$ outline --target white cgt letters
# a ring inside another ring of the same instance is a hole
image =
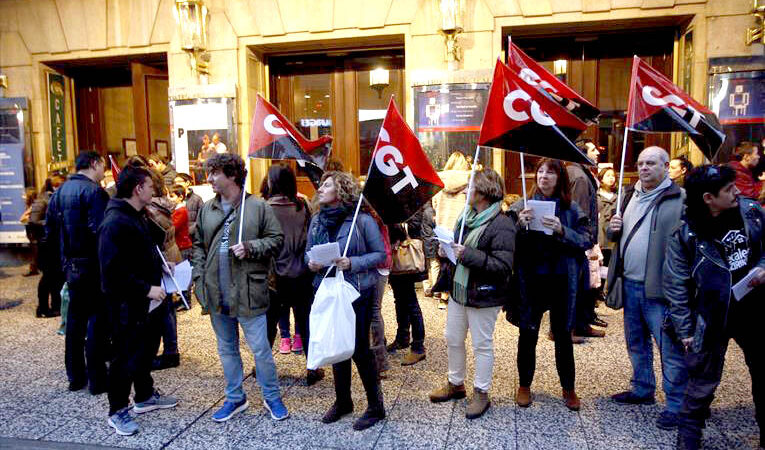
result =
[[[405,176],[395,184],[391,188],[394,194],[396,194],[409,184],[414,189],[419,185],[410,167],[406,166],[401,169],[396,165],[404,162],[403,156],[397,148],[391,145],[385,145],[377,150],[374,157],[374,164],[383,174],[390,177],[399,174],[402,170]],[[380,135],[381,142],[389,142],[389,133],[383,128],[381,128]]]
[[[695,129],[701,118],[701,114],[691,106],[686,104],[681,98],[673,94],[669,94],[663,97],[658,96],[662,94],[658,89],[652,86],[647,85],[642,88],[642,96],[644,101],[650,105],[662,107],[670,105],[677,113],[684,117],[687,108],[692,114],[689,124]]]
[[[544,126],[551,126],[557,124],[548,114],[541,110],[540,105],[535,101],[533,101],[528,93],[519,89],[511,92],[505,96],[503,103],[503,109],[507,116],[514,121],[519,122],[524,122],[529,120],[529,114],[525,111],[516,109],[513,103],[517,100],[522,100],[526,102],[530,102],[529,110],[534,121]]]
[[[264,120],[263,125],[267,132],[273,135],[286,135],[287,131],[282,128],[281,124],[275,114],[268,114]]]

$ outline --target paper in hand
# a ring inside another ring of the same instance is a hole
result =
[[[162,285],[168,295],[175,292],[188,290],[191,282],[192,274],[192,268],[188,260],[186,260],[175,266],[174,272],[173,276],[163,272]],[[179,286],[177,288],[175,282],[177,282]]]
[[[454,242],[453,233],[445,228],[437,225],[434,229],[434,233],[439,243],[441,249],[448,259],[454,264],[456,264],[456,256],[453,249],[451,244]]]
[[[162,300],[151,300],[150,303],[149,308],[149,312],[151,312],[154,310],[162,304]]]
[[[329,243],[315,245],[308,251],[309,259],[313,262],[326,267],[334,264],[333,261],[341,257],[340,248],[338,242],[333,242]]]
[[[548,235],[553,235],[553,229],[546,227],[542,224],[542,218],[546,216],[555,216],[555,202],[551,201],[531,200],[527,200],[527,207],[533,210],[534,214],[534,219],[529,224],[529,229],[543,232]]]
[[[732,292],[736,300],[739,301],[742,299],[750,292],[755,288],[751,287],[749,284],[754,277],[755,271],[756,273],[756,268],[753,268],[748,274],[732,287]]]

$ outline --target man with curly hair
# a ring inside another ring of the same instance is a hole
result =
[[[243,193],[246,171],[244,161],[237,155],[224,153],[213,156],[206,162],[207,178],[217,196],[204,204],[199,213],[194,237],[193,258],[195,292],[204,311],[209,311],[226,382],[224,405],[211,416],[215,422],[225,422],[249,406],[246,396],[242,387],[244,374],[239,348],[239,325],[243,330],[247,341],[255,357],[257,381],[261,387],[265,405],[274,421],[288,418],[288,412],[281,399],[276,368],[268,340],[266,312],[269,306],[267,280],[272,258],[278,255],[283,244],[283,234],[279,223],[270,206],[255,196]],[[241,240],[236,239],[242,226]]]

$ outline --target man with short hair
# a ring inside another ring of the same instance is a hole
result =
[[[166,300],[166,293],[161,284],[163,266],[157,244],[152,238],[144,208],[151,202],[154,190],[151,174],[146,168],[127,166],[121,171],[117,185],[117,196],[109,201],[104,220],[100,228],[98,247],[102,275],[101,286],[108,299],[113,344],[112,349],[112,359],[109,369],[109,415],[108,424],[120,435],[133,435],[139,428],[130,415],[129,395],[133,386],[135,390],[133,411],[140,414],[155,410],[175,407],[178,402],[176,398],[163,395],[155,388],[151,374],[152,361],[158,349],[165,311],[159,305]]]
[[[169,163],[169,158],[162,156],[158,153],[152,153],[149,157],[149,165],[161,175],[166,186],[171,187],[174,183],[177,174],[174,168]]]
[[[567,167],[572,200],[582,209],[589,219],[590,248],[582,255],[581,272],[579,277],[581,288],[577,290],[575,331],[571,341],[575,343],[583,343],[585,337],[605,337],[605,331],[592,328],[592,324],[603,327],[607,326],[606,322],[600,319],[595,312],[596,301],[599,290],[590,285],[589,262],[589,257],[597,253],[594,248],[598,241],[598,205],[597,198],[598,182],[596,177],[589,168],[581,164],[570,163]],[[587,154],[588,159],[594,164],[598,163],[599,152],[598,148],[592,140],[586,139],[579,143],[580,149]]]
[[[765,448],[765,438],[762,431],[765,424],[765,353],[762,348],[761,318],[765,315],[765,212],[755,201],[738,197],[734,170],[725,166],[703,166],[690,173],[686,180],[687,205],[686,222],[672,235],[664,268],[664,291],[669,302],[669,310],[676,337],[682,342],[688,367],[689,379],[681,409],[678,426],[677,449],[694,450],[701,448],[702,430],[710,413],[710,405],[721,379],[726,351],[732,337],[740,347],[750,372],[756,419],[760,428],[760,449]],[[736,299],[731,289],[748,275],[752,278],[747,284],[751,291]]]
[[[744,141],[737,146],[735,152],[735,160],[730,162],[729,166],[735,170],[735,184],[739,191],[741,196],[747,197],[751,199],[758,200],[762,192],[762,182],[756,179],[753,172],[759,163],[760,157],[759,149],[756,144],[750,142]]]
[[[212,146],[217,154],[222,154],[227,152],[227,148],[225,144],[224,143],[220,141],[220,137],[218,133],[217,132],[213,134],[212,139]]]
[[[46,233],[49,243],[59,242],[55,255],[60,264],[68,285],[70,299],[67,315],[65,341],[65,362],[70,391],[78,391],[89,385],[90,394],[97,395],[107,391],[106,350],[108,339],[104,301],[99,287],[100,279],[97,248],[98,228],[102,221],[109,196],[99,183],[104,179],[105,161],[101,155],[93,151],[84,151],[78,155],[75,162],[77,173],[73,175],[52,195],[46,215]]]
[[[693,164],[689,161],[685,155],[681,155],[674,158],[670,161],[669,168],[669,176],[672,181],[679,186],[683,188],[685,176],[693,169]]]
[[[654,376],[652,335],[659,348],[666,405],[656,422],[657,428],[672,429],[677,426],[677,421],[687,380],[687,372],[680,347],[672,341],[663,326],[667,311],[667,304],[662,286],[662,269],[665,259],[667,243],[673,231],[680,223],[683,212],[683,190],[668,177],[669,156],[663,148],[653,146],[641,151],[637,162],[639,179],[632,192],[625,193],[620,213],[612,218],[607,231],[610,239],[618,243],[609,266],[608,286],[616,286],[616,277],[621,276],[623,281],[624,324],[627,347],[633,370],[630,390],[611,396],[614,401],[621,404],[653,404],[655,400],[656,381]]]
[[[247,194],[243,211],[241,205],[246,174],[244,162],[238,155],[225,153],[215,155],[207,161],[208,181],[217,196],[204,204],[198,215],[193,251],[193,269],[194,289],[203,311],[208,311],[218,344],[218,350],[226,382],[226,399],[222,407],[212,414],[212,419],[217,422],[225,422],[249,406],[242,384],[244,376],[239,347],[239,328],[241,325],[256,362],[256,378],[261,387],[265,405],[274,421],[288,418],[288,412],[281,399],[276,368],[268,339],[266,314],[269,304],[267,280],[273,257],[278,255],[284,239],[280,224],[270,206],[255,196]],[[236,240],[242,225],[241,242]],[[244,220],[239,220],[243,212]]]

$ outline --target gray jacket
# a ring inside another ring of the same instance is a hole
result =
[[[673,182],[659,197],[651,218],[649,243],[647,251],[646,266],[646,275],[644,280],[646,297],[652,299],[659,299],[666,302],[663,287],[663,267],[666,255],[669,238],[681,222],[684,211],[685,192]],[[622,232],[614,233],[609,226],[607,231],[608,239],[617,243],[609,266],[617,266],[622,253],[620,242]],[[634,188],[626,192],[622,201],[621,210],[622,217],[634,192]],[[609,270],[608,279],[608,285],[613,286],[617,275],[614,270]]]

